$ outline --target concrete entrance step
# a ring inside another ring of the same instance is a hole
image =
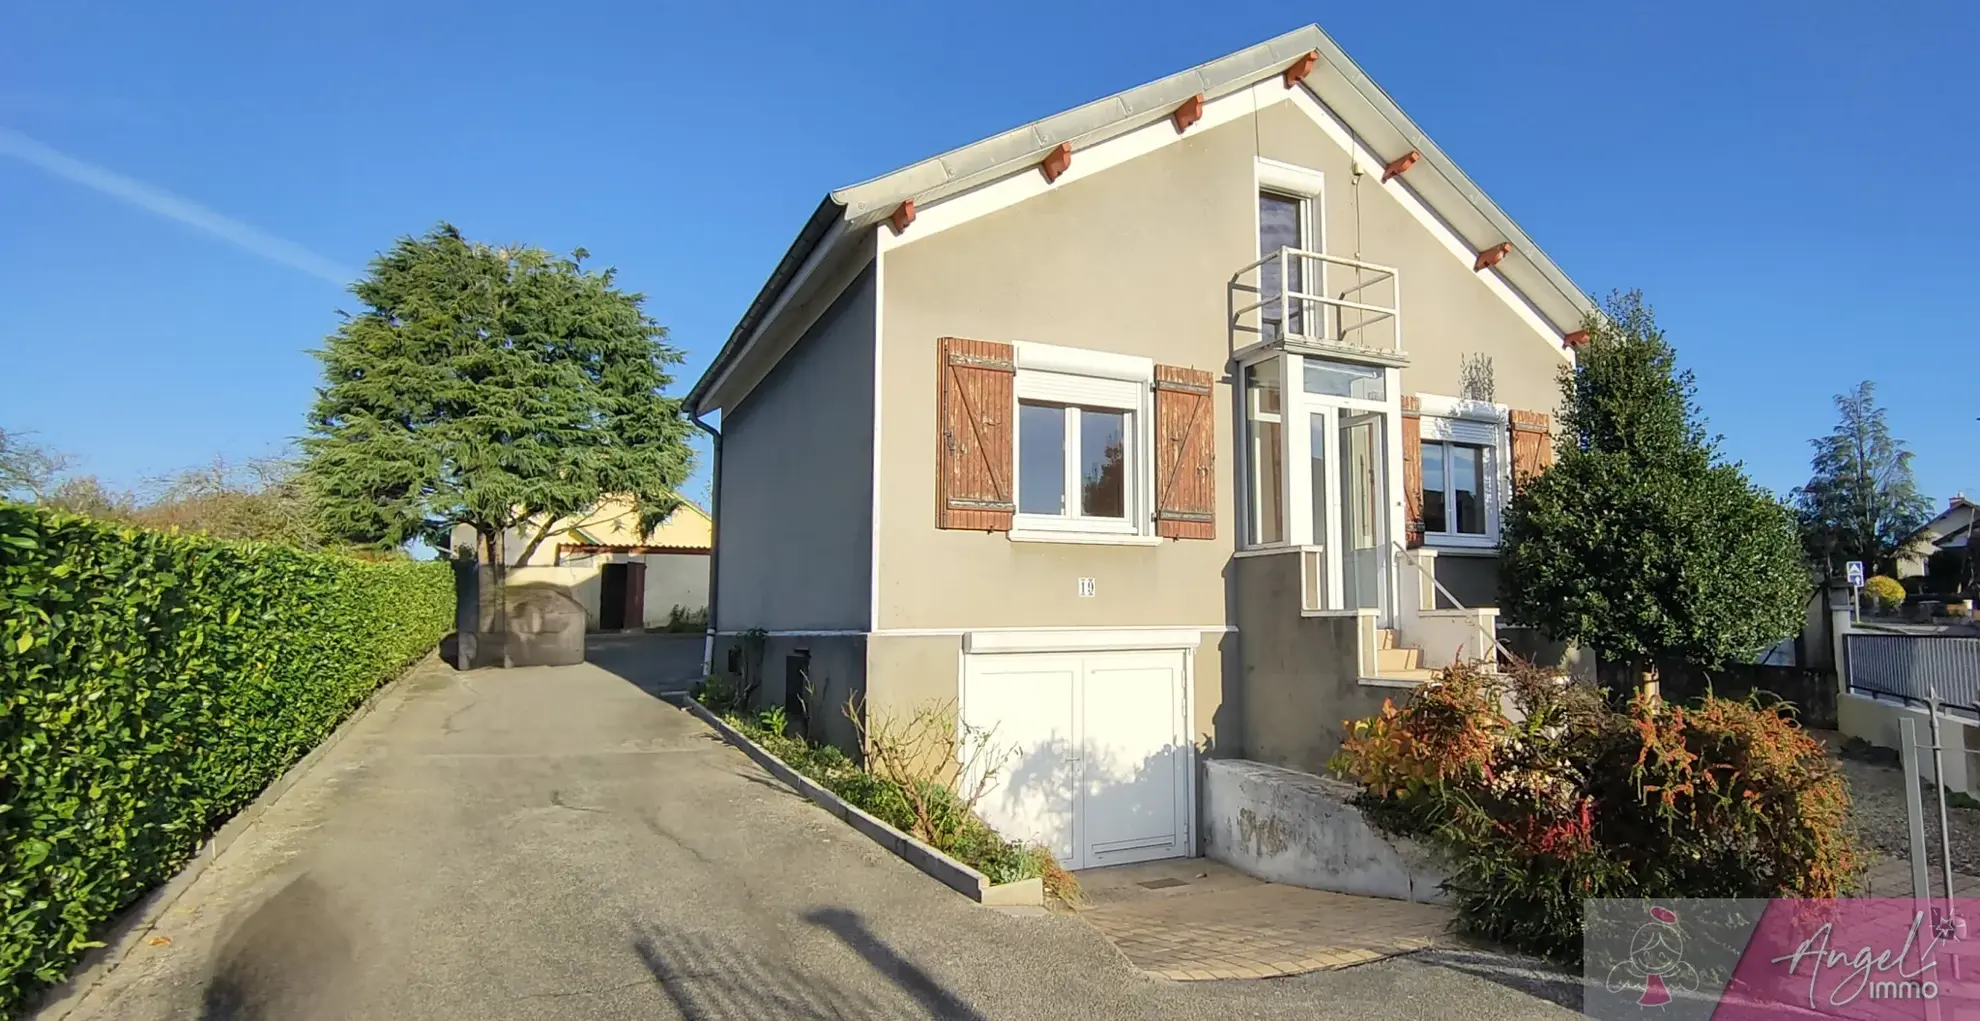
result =
[[[1210,859],[1182,859],[1077,872],[1086,900],[1078,915],[1100,930],[1138,970],[1177,980],[1264,978],[1349,967],[1429,948],[1452,940],[1447,934],[1454,915],[1442,906],[1326,892],[1264,882]]]

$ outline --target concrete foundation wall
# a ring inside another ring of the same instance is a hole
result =
[[[714,648],[713,671],[736,678],[741,671],[760,679],[750,699],[750,708],[755,712],[778,706],[792,707],[789,679],[796,657],[809,656],[802,671],[810,691],[798,690],[805,712],[804,734],[813,741],[830,744],[851,754],[858,749],[857,730],[843,712],[850,697],[864,698],[867,669],[867,636],[770,636],[763,640],[760,654],[753,655],[744,636],[719,635]]]
[[[1444,876],[1428,850],[1413,842],[1379,833],[1350,802],[1358,789],[1353,785],[1250,760],[1205,760],[1200,787],[1204,855],[1264,880],[1342,893],[1423,902],[1442,902]]]
[[[1496,607],[1499,603],[1499,559],[1497,555],[1459,554],[1441,551],[1434,561],[1436,581],[1464,607],[1474,609]],[[1452,601],[1441,592],[1436,593],[1438,609],[1452,609]]]
[[[1231,562],[1240,666],[1236,698],[1240,711],[1243,757],[1317,774],[1339,749],[1345,720],[1365,717],[1379,710],[1384,698],[1405,696],[1405,689],[1361,685],[1355,616],[1307,616],[1302,613],[1300,559],[1297,554],[1238,557]]]
[[[1847,737],[1856,737],[1882,748],[1901,750],[1900,720],[1908,717],[1915,720],[1919,740],[1930,747],[1930,718],[1925,708],[1902,705],[1845,692],[1837,699],[1838,730]],[[1980,797],[1980,725],[1942,714],[1940,721],[1945,777],[1941,784],[1951,789]],[[1928,749],[1920,756],[1923,775],[1931,778],[1934,774],[1931,755]]]

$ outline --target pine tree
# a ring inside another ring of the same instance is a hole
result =
[[[1931,517],[1932,503],[1918,492],[1911,467],[1912,455],[1892,434],[1883,411],[1874,401],[1874,383],[1865,380],[1850,392],[1834,397],[1840,420],[1830,434],[1813,440],[1812,478],[1792,493],[1807,557],[1825,578],[1841,578],[1846,561],[1862,561],[1874,573],[1890,573],[1908,538]]]
[[[1693,376],[1676,368],[1675,354],[1639,293],[1612,296],[1585,324],[1591,339],[1560,379],[1564,405],[1554,466],[1522,485],[1507,509],[1501,565],[1502,608],[1510,618],[1613,659],[1635,663],[1645,689],[1654,692],[1658,662],[1681,659],[1709,666],[1754,653],[1795,632],[1807,588],[1792,516],[1773,496],[1749,482],[1738,464],[1723,462],[1696,409]]]

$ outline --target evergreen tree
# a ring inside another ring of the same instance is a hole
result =
[[[1932,503],[1918,492],[1911,467],[1912,455],[1892,434],[1883,411],[1874,401],[1874,383],[1865,380],[1850,392],[1834,397],[1840,420],[1830,434],[1813,440],[1812,478],[1790,496],[1798,514],[1806,556],[1825,578],[1841,578],[1847,561],[1862,561],[1871,573],[1890,574],[1907,538],[1931,517]]]
[[[661,393],[673,382],[665,368],[683,358],[643,309],[643,296],[616,288],[613,270],[587,271],[582,248],[566,259],[529,247],[499,248],[467,240],[445,223],[423,237],[402,239],[352,288],[361,304],[316,353],[325,370],[304,443],[307,476],[332,536],[373,547],[393,548],[417,536],[445,549],[451,527],[463,523],[475,530],[499,591],[506,562],[523,560],[547,537],[558,519],[587,510],[608,493],[632,496],[643,527],[652,528],[674,510],[693,459],[678,401]],[[527,522],[540,525],[519,556],[506,555],[502,536]],[[502,599],[495,602],[496,630],[502,630]]]
[[[1752,654],[1795,632],[1807,590],[1792,515],[1773,496],[1749,482],[1738,464],[1724,462],[1699,418],[1692,375],[1676,370],[1675,355],[1639,292],[1612,296],[1585,324],[1591,339],[1561,376],[1563,403],[1555,466],[1522,484],[1507,510],[1501,564],[1502,607],[1510,618],[1635,666],[1645,688],[1653,693],[1658,662],[1681,659],[1711,666]]]

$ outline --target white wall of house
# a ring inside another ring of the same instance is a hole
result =
[[[511,568],[508,578],[510,587],[534,584],[554,585],[568,590],[584,608],[588,627],[595,630],[599,624],[601,576],[602,565],[614,561],[640,560],[646,564],[643,626],[654,627],[666,624],[671,610],[677,605],[690,609],[705,609],[708,599],[709,556],[702,553],[579,556],[560,566],[528,566]]]

